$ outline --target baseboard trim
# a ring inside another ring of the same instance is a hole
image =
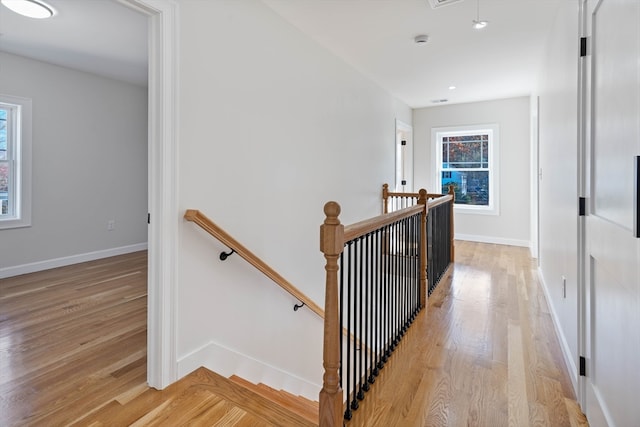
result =
[[[84,262],[145,250],[147,249],[147,242],[137,244],[114,248],[86,253],[64,257],[41,261],[15,266],[0,268],[0,279],[51,269]]]
[[[542,287],[552,319],[555,331],[558,336],[564,360],[574,389],[574,393],[578,396],[578,368],[572,355],[565,335],[562,330],[558,316],[554,307],[551,303],[550,293],[541,271],[538,267],[537,271],[538,279]]]
[[[513,246],[525,247],[529,248],[532,246],[530,241],[515,239],[504,238],[488,236],[474,235],[463,234],[455,233],[455,239],[458,240],[470,241],[484,243],[497,244]]]
[[[236,375],[256,384],[263,383],[275,389],[281,389],[293,394],[302,396],[313,401],[317,401],[322,385],[315,384],[268,364],[214,342],[212,342],[178,360],[178,377],[182,378],[199,367],[203,366],[225,377]]]

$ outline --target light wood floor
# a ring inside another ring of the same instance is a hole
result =
[[[146,388],[146,334],[147,296],[146,251],[0,280],[0,426],[55,426],[68,424],[91,410],[117,398],[123,399],[129,394],[138,394]]]
[[[456,241],[456,262],[451,275],[443,279],[429,299],[427,312],[422,311],[383,370],[370,394],[362,403],[347,426],[472,426],[485,427],[514,426],[587,426],[586,421],[577,404],[542,289],[537,279],[528,249],[508,246]]]
[[[234,396],[214,389],[221,380],[203,371],[161,392],[146,387],[146,253],[142,252],[49,271],[0,280],[0,426],[111,425],[300,425],[255,417],[249,408],[221,402],[218,395]],[[451,275],[442,281],[384,369],[347,426],[479,426],[587,426],[576,402],[544,297],[526,249],[456,241],[456,263]],[[226,417],[211,409],[228,407]]]

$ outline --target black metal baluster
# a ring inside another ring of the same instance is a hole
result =
[[[339,290],[339,324],[342,330],[344,326],[344,307],[345,303],[344,292],[344,253],[341,253],[339,259],[340,264],[339,269],[340,273]],[[343,381],[343,368],[344,364],[343,353],[343,341],[341,338],[340,343],[340,358],[339,371],[340,385],[344,388]]]
[[[389,342],[390,330],[390,305],[389,278],[391,270],[391,230],[390,226],[386,226],[385,229],[386,233],[385,242],[385,263],[384,267],[383,290],[383,340],[384,354],[382,359],[384,364],[386,363],[390,354]]]
[[[408,324],[408,319],[407,315],[408,311],[408,298],[407,300],[408,292],[408,265],[411,235],[409,226],[410,218],[403,219],[403,228],[405,232],[404,245],[403,251],[402,266],[403,273],[401,279],[402,288],[401,299],[402,325],[401,334],[403,337],[407,330]]]
[[[363,312],[364,304],[363,306],[364,297],[363,288],[364,284],[363,275],[363,260],[364,256],[362,248],[363,246],[363,239],[362,237],[358,239],[359,256],[358,254],[357,257],[359,268],[358,274],[359,292],[359,311],[358,315],[359,329],[359,333],[357,337],[359,341],[359,346],[360,350],[358,356],[358,384],[359,382],[357,397],[360,400],[364,399],[363,380],[363,368],[364,354],[366,351],[366,346],[364,345],[363,320]]]
[[[377,314],[376,305],[377,283],[376,243],[378,234],[378,231],[374,231],[371,235],[369,243],[370,247],[369,251],[370,263],[371,288],[370,295],[370,317],[369,321],[370,329],[370,372],[367,380],[369,384],[373,384],[375,381],[375,377],[377,374],[377,368],[376,325],[376,320]]]
[[[371,235],[370,233],[365,236],[363,255],[365,259],[365,280],[364,309],[364,331],[363,335],[364,339],[364,376],[362,380],[363,384],[362,389],[365,391],[369,391],[370,389],[368,380],[370,376],[370,359],[371,351],[370,328],[370,322],[369,322],[371,310],[371,289],[370,258],[371,254],[370,249],[370,243]]]
[[[352,258],[352,242],[348,242],[347,277],[347,304],[346,333],[347,337],[346,342],[347,347],[346,354],[346,387],[345,389],[348,403],[351,394],[350,373],[352,361],[351,358],[351,307],[351,294],[352,282],[351,278],[352,272],[351,268]],[[352,412],[349,404],[346,404],[345,419],[350,420],[352,417]]]
[[[395,350],[398,343],[398,269],[399,255],[400,231],[398,225],[398,221],[393,225],[395,232],[394,246],[393,273],[393,301],[392,305],[393,309],[392,322],[393,322],[392,335],[392,344],[391,349]]]
[[[376,243],[377,241],[376,255],[378,258],[377,269],[376,271],[377,277],[376,281],[377,285],[377,294],[376,337],[376,368],[374,372],[376,376],[378,375],[383,366],[382,358],[383,354],[383,343],[382,339],[383,321],[383,302],[382,295],[383,291],[384,253],[384,228],[377,231]]]
[[[353,301],[353,343],[354,347],[353,358],[353,395],[351,405],[351,409],[356,410],[359,406],[357,397],[358,393],[358,384],[357,380],[358,370],[358,359],[359,361],[357,342],[359,338],[358,331],[358,314],[357,310],[358,306],[358,282],[357,269],[358,255],[357,240],[354,245],[354,268],[353,272],[354,276],[353,285],[353,292],[354,296]]]

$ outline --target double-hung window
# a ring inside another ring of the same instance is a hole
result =
[[[31,221],[31,100],[17,97],[0,94],[0,229],[29,226]]]
[[[479,213],[498,214],[498,166],[497,162],[498,142],[498,125],[481,125],[449,128],[435,128],[432,135],[435,149],[435,156],[436,183],[443,193],[448,193],[450,184],[454,186],[456,210]]]

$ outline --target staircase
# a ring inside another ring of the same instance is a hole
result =
[[[180,426],[184,425],[229,426],[318,426],[318,403],[283,391],[279,391],[262,384],[254,384],[236,376],[225,378],[205,368],[201,367],[174,384],[161,391],[148,388],[128,400],[125,396],[110,402],[96,411],[75,422],[73,426]]]

